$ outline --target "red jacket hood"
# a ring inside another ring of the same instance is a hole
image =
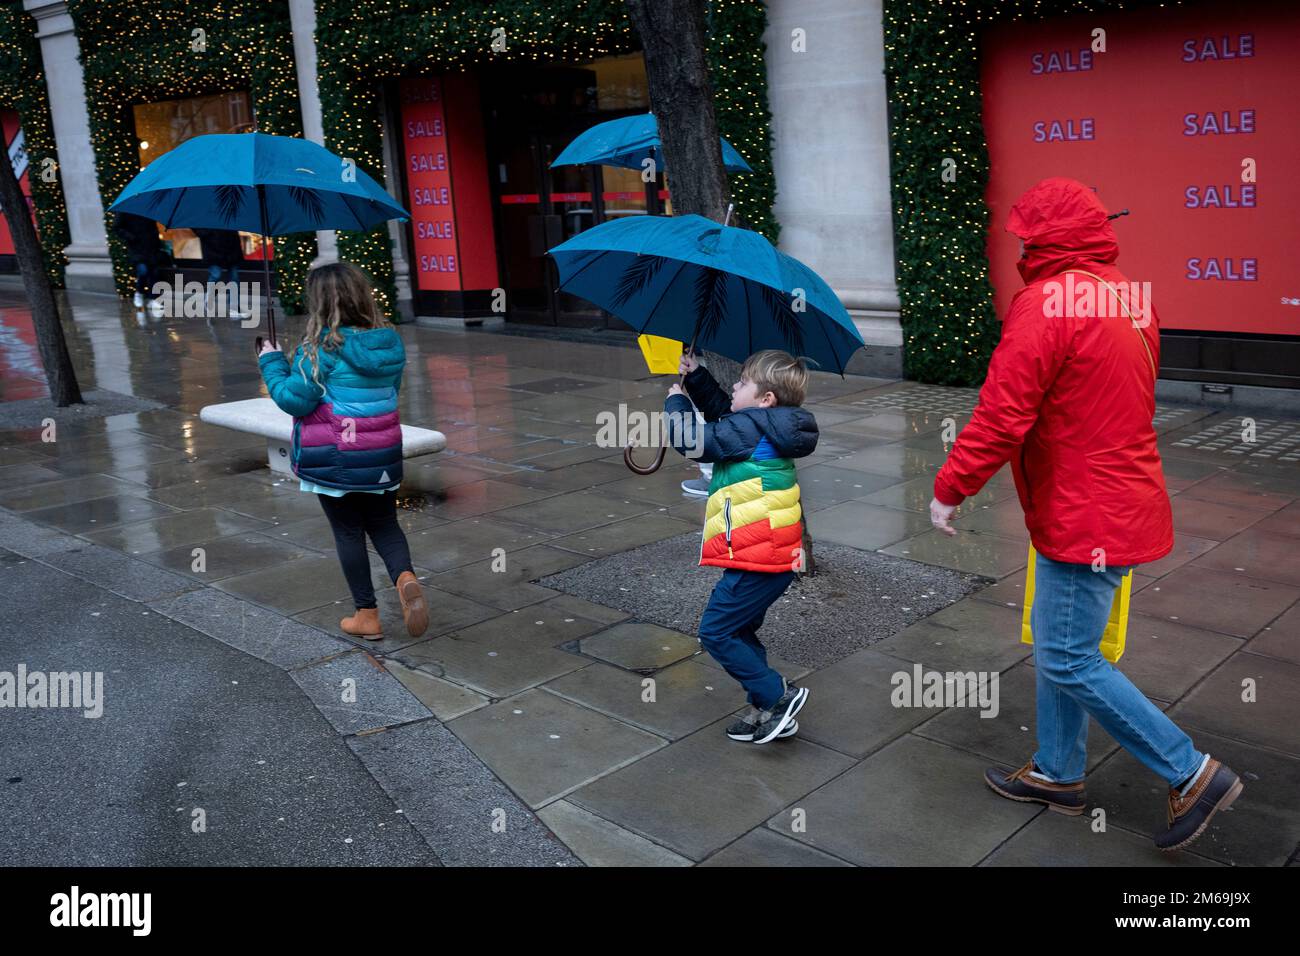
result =
[[[1112,263],[1118,258],[1118,243],[1104,207],[1092,189],[1075,180],[1056,177],[1043,180],[1025,192],[1012,206],[1006,229],[1024,241],[1025,254],[1016,264],[1026,284],[1057,274],[1079,263]]]

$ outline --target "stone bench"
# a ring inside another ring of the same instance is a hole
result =
[[[274,472],[291,474],[291,455],[293,428],[293,418],[278,408],[270,398],[256,398],[205,406],[200,411],[200,420],[207,423],[265,437],[267,441],[269,467]],[[441,432],[402,424],[403,458],[411,458],[443,451],[447,439]]]

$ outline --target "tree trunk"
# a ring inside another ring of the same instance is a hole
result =
[[[27,203],[7,156],[0,156],[0,203],[14,244],[16,257],[33,317],[33,324],[51,398],[58,408],[83,402],[67,348],[55,300]]]
[[[731,196],[722,157],[706,51],[706,21],[704,0],[626,0],[629,16],[641,40],[652,112],[656,115],[661,148],[662,170],[671,171],[671,200],[674,214],[697,214],[723,223]],[[704,352],[704,362],[720,385],[727,391],[739,376],[740,364],[716,353]],[[812,543],[804,524],[805,573],[813,572]]]

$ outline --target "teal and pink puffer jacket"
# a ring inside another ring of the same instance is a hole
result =
[[[258,361],[269,395],[279,408],[294,417],[291,469],[300,478],[321,486],[351,491],[385,490],[398,484],[402,478],[402,442],[397,403],[405,360],[404,345],[393,328],[365,329],[341,327],[344,343],[336,350],[319,349],[318,387],[299,345],[291,362],[280,352],[267,353]]]

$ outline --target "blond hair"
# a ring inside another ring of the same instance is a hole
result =
[[[312,381],[319,386],[319,350],[335,351],[342,346],[344,339],[339,328],[346,326],[368,329],[390,327],[375,298],[372,286],[366,274],[355,265],[345,262],[336,262],[317,267],[308,273],[304,291],[308,319],[301,345],[304,359],[302,372],[306,380],[308,367]]]
[[[804,361],[780,350],[764,350],[751,355],[742,366],[741,376],[755,385],[759,397],[770,390],[774,395],[779,406],[801,406],[805,400],[808,381],[808,370]]]

